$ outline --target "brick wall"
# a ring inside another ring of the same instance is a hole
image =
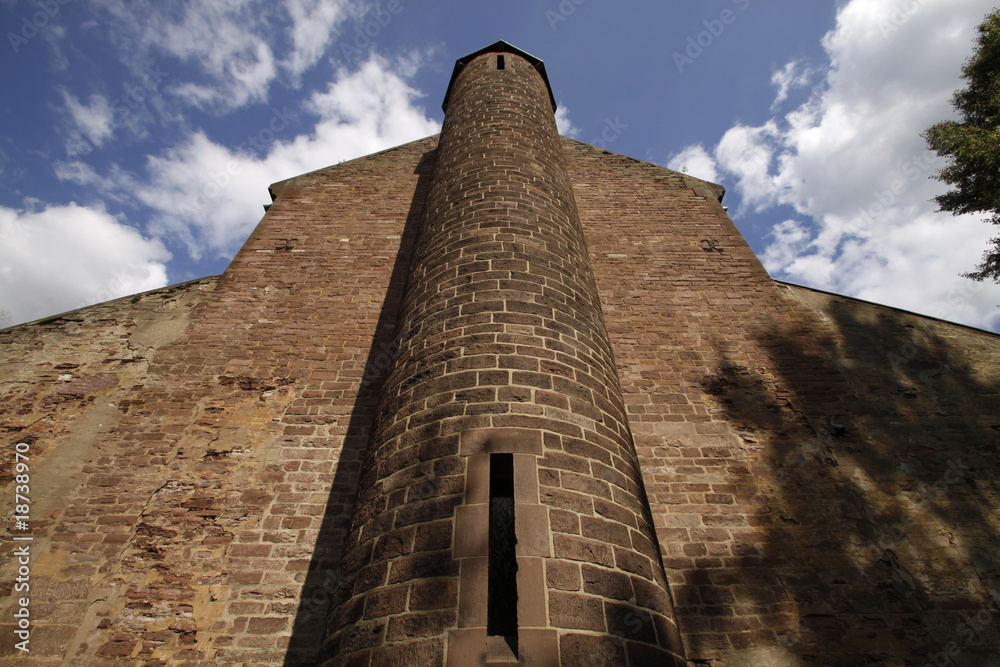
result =
[[[435,137],[275,184],[276,201],[225,274],[0,331],[0,506],[8,518],[15,508],[14,445],[29,443],[32,507],[28,532],[8,523],[0,551],[0,664],[312,664],[324,637],[379,665],[399,658],[430,664],[481,650],[484,545],[491,453],[512,455],[520,549],[519,618],[538,664],[660,664],[665,646],[680,651],[659,563],[662,559],[689,665],[986,665],[1000,653],[1000,492],[998,485],[1000,341],[997,335],[771,281],[718,203],[721,188],[645,163],[555,137],[543,83],[510,54],[504,72],[532,91],[517,115],[459,123],[470,140],[505,154],[487,162],[443,150],[428,232],[416,242],[438,155]],[[14,648],[17,564],[12,536],[29,534],[31,541],[31,663]],[[454,210],[441,204],[451,186],[466,189]],[[521,143],[499,132],[523,121]],[[421,258],[406,290],[413,252]],[[341,604],[324,628],[334,595]]]
[[[718,189],[658,167],[567,140],[569,169],[588,243],[689,661],[701,665],[989,664],[999,656],[997,467],[990,455],[998,446],[997,380],[1000,361],[998,336],[775,282],[768,277],[718,203]]]
[[[507,52],[502,70],[492,52],[469,61],[453,81],[423,227],[418,238],[398,329],[399,357],[382,390],[378,419],[360,486],[341,602],[331,622],[330,663],[398,664],[408,656],[420,655],[423,664],[478,665],[488,654],[486,595],[489,454],[514,454],[518,574],[518,653],[525,664],[583,664],[598,657],[619,664],[681,664],[679,641],[614,366],[545,81],[525,58]],[[621,639],[622,627],[636,631]]]
[[[64,656],[74,663],[163,664],[169,660],[195,664],[281,664],[287,652],[307,662],[315,652],[336,580],[335,573],[374,404],[372,394],[388,366],[385,357],[429,166],[425,158],[437,143],[434,138],[277,184],[278,199],[220,280],[147,295],[81,311],[47,323],[4,331],[5,395],[3,419],[5,457],[17,441],[32,440],[36,505],[29,532],[34,536],[32,664],[60,664]],[[11,641],[12,597],[4,595],[0,633],[5,660],[19,661]],[[56,497],[44,485],[62,468],[68,478]],[[17,564],[5,557],[3,582],[9,594]],[[1,501],[13,503],[13,485]]]

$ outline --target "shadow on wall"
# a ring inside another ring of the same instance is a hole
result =
[[[363,376],[351,414],[321,528],[309,565],[284,664],[288,666],[316,664],[319,650],[325,635],[325,624],[332,601],[342,580],[340,563],[351,526],[351,520],[361,466],[367,451],[383,382],[392,366],[398,345],[395,339],[398,309],[404,293],[413,248],[419,229],[423,208],[433,171],[435,150],[424,155],[417,167],[418,180],[394,264],[386,297],[379,315],[375,334],[366,359]]]
[[[726,364],[703,380],[703,390],[713,398],[715,416],[727,419],[742,441],[748,467],[743,479],[756,487],[751,497],[744,496],[754,541],[743,540],[735,559],[742,585],[721,587],[710,571],[698,571],[703,587],[678,602],[682,610],[707,617],[717,612],[712,597],[735,606],[750,605],[765,628],[731,627],[742,634],[746,649],[780,646],[781,664],[896,665],[1000,665],[1000,403],[998,374],[1000,343],[995,336],[841,299],[803,295],[820,303],[829,326],[824,337],[812,325],[798,328],[776,325],[747,333],[769,352],[771,371]]]

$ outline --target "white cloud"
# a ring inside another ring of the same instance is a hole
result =
[[[188,105],[221,113],[253,103],[266,102],[270,85],[283,73],[293,82],[320,59],[338,32],[339,25],[349,16],[358,14],[367,4],[342,0],[288,0],[282,3],[269,3],[264,0],[231,0],[215,2],[147,3],[127,3],[123,0],[91,0],[95,10],[100,11],[110,24],[113,40],[122,47],[122,59],[141,75],[141,65],[167,55],[195,68],[198,77],[182,81],[176,67],[166,90]],[[285,33],[285,39],[275,39],[275,33]]]
[[[569,117],[569,109],[562,105],[558,105],[555,114],[557,129],[560,135],[572,138],[576,138],[579,134],[581,130],[573,125]]]
[[[113,118],[113,111],[107,98],[102,95],[95,94],[91,95],[89,104],[83,104],[74,96],[64,89],[61,91],[67,111],[73,124],[69,131],[67,142],[67,154],[74,155],[89,152],[91,147],[99,147],[112,136],[113,130],[112,122]]]
[[[790,271],[795,265],[797,260],[804,255],[810,244],[811,238],[811,232],[805,224],[793,219],[789,219],[773,226],[769,235],[773,240],[768,246],[760,259],[769,272]]]
[[[55,206],[36,211],[21,211],[0,207],[0,326],[7,326],[118,297],[164,286],[167,282],[165,262],[170,255],[160,242],[146,238],[103,211],[71,204],[64,206]]]
[[[686,147],[678,154],[669,159],[667,166],[670,169],[688,174],[694,177],[711,182],[718,182],[719,176],[716,166],[716,161],[701,144]]]
[[[771,83],[779,89],[771,108],[773,112],[778,107],[787,99],[789,93],[792,89],[807,86],[810,80],[811,72],[803,66],[802,62],[796,60],[788,63],[781,69],[774,72],[772,76]]]
[[[741,212],[749,208],[762,211],[786,204],[799,216],[774,226],[762,259],[774,277],[988,328],[1000,325],[1000,286],[974,284],[958,275],[975,267],[995,230],[975,216],[956,217],[938,212],[930,199],[946,187],[931,177],[944,163],[927,150],[920,133],[934,123],[952,116],[950,96],[962,83],[959,77],[962,62],[971,54],[975,27],[993,7],[993,0],[850,0],[839,9],[836,26],[822,41],[830,60],[823,85],[806,103],[757,127],[738,125],[726,132],[713,152],[720,172],[736,180],[736,191],[742,199]],[[779,101],[801,80],[802,64],[792,62],[775,74]]]
[[[290,32],[294,47],[292,52],[282,64],[292,75],[297,77],[318,61],[337,34],[336,27],[350,13],[357,13],[363,6],[363,2],[352,5],[342,2],[331,2],[327,0],[287,0],[286,7],[292,21]]]
[[[100,184],[104,181],[91,166],[79,160],[70,162],[60,161],[56,161],[53,167],[58,179],[71,182],[81,185],[95,185]]]
[[[252,7],[221,3],[187,3],[178,20],[155,4],[146,5],[146,20],[143,25],[142,37],[148,45],[198,67],[209,77],[210,85],[179,84],[171,89],[195,106],[219,105],[225,107],[239,107],[251,102],[260,102],[266,99],[268,86],[276,74],[274,56],[267,41],[254,32],[261,17],[254,17]],[[192,88],[199,90],[195,95],[190,92]]]
[[[715,155],[719,169],[733,175],[737,180],[737,188],[742,198],[741,211],[751,206],[759,211],[778,203],[780,199],[778,187],[773,176],[769,173],[775,150],[771,143],[779,131],[775,123],[771,121],[759,127],[736,126],[727,131],[716,148]]]
[[[197,131],[161,155],[148,157],[146,174],[138,178],[116,170],[102,176],[80,163],[59,163],[56,175],[65,180],[96,186],[108,196],[131,196],[155,211],[149,228],[156,236],[181,238],[194,258],[207,254],[224,257],[233,254],[262,216],[262,204],[269,202],[267,187],[273,182],[434,134],[441,128],[415,102],[419,95],[397,72],[397,65],[375,57],[353,72],[342,70],[326,90],[313,94],[304,107],[320,119],[313,125],[307,125],[305,114],[295,115],[286,108],[269,110],[247,142],[242,146],[223,146]],[[400,66],[405,72],[413,65],[409,59]]]

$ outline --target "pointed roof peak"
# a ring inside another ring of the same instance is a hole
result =
[[[458,75],[466,65],[474,59],[484,54],[491,53],[510,53],[518,56],[528,61],[542,76],[549,94],[554,113],[557,106],[546,72],[544,64],[542,60],[518,48],[503,40],[499,40],[493,44],[458,59],[455,66],[443,103],[442,108],[446,111],[454,82]]]

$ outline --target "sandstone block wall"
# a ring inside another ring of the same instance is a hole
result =
[[[568,143],[570,172],[600,292],[688,658],[696,665],[992,664],[1000,659],[998,469],[1000,352],[997,335],[771,281],[718,203],[718,191],[687,177],[577,143]]]
[[[281,664],[287,657],[307,664],[318,647],[330,597],[374,404],[370,389],[384,375],[396,307],[428,170],[425,157],[437,143],[434,138],[276,185],[278,198],[217,285],[215,279],[82,310],[59,319],[1,331],[3,375],[2,450],[10,471],[15,443],[29,440],[32,453],[32,631],[30,664]],[[14,563],[10,538],[2,541],[1,661],[24,664],[12,641]],[[0,501],[8,512],[13,506],[14,480],[5,476]]]
[[[323,627],[340,575],[350,517],[383,383],[400,353],[396,320],[436,157],[436,137],[276,184],[276,201],[225,275],[115,301],[0,332],[0,503],[5,519],[0,550],[0,663],[41,665],[310,664],[327,630]],[[1000,343],[997,335],[771,281],[720,207],[718,188],[667,170],[565,139],[561,146],[610,345],[592,358],[612,359],[689,665],[990,665],[1000,654],[998,476]],[[536,571],[548,592],[542,609],[574,638],[564,647],[578,665],[617,665],[649,641],[649,624],[632,622],[641,579],[615,559],[627,537],[610,519],[629,525],[628,539],[641,541],[640,513],[620,511],[621,489],[636,489],[641,479],[587,456],[586,464],[561,446],[588,438],[544,427],[544,455],[515,451],[519,465],[535,462],[538,482],[523,489],[521,500],[548,513],[553,549],[589,551],[596,563],[568,557]],[[440,389],[456,419],[493,429],[494,443],[553,414],[585,417],[576,386],[608,416],[623,411],[600,387],[540,375],[581,359],[585,352],[562,336],[535,344],[535,312],[506,312],[508,331],[466,331],[466,349],[497,359],[496,366],[440,357],[457,375],[502,373],[510,382]],[[399,509],[428,489],[452,488],[461,505],[446,499],[375,547],[405,566],[370,608],[394,636],[421,639],[427,625],[408,621],[417,612],[451,623],[462,602],[456,584],[426,583],[427,560],[406,557],[435,546],[476,550],[434,526],[481,512],[482,468],[429,468],[419,484],[394,489]],[[31,658],[15,650],[15,535],[31,534]],[[15,529],[14,445],[29,442],[32,508],[28,532]],[[469,327],[481,326],[475,298],[455,303]],[[518,271],[514,255],[475,260],[511,264],[481,271]],[[485,445],[472,431],[469,452]]]
[[[419,657],[421,664],[480,665],[489,655],[487,596],[490,456],[513,454],[517,574],[517,622],[513,664],[578,664],[600,654],[621,664],[683,664],[679,640],[614,365],[545,80],[527,60],[513,53],[488,53],[471,59],[453,80],[424,219],[417,241],[398,326],[399,357],[383,387],[378,418],[363,471],[345,565],[347,585],[331,622],[330,664],[401,664]]]

